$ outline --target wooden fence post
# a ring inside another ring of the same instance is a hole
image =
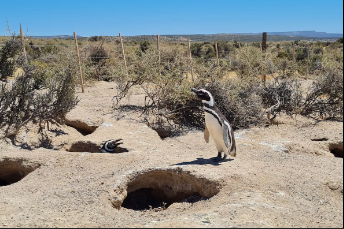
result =
[[[192,78],[193,83],[194,81],[194,76],[192,64],[192,58],[191,49],[190,38],[188,38],[188,49],[190,61],[191,72]]]
[[[216,54],[217,64],[219,67],[219,59],[218,50],[217,41],[215,41],[215,46]]]
[[[83,77],[82,72],[81,63],[79,51],[78,46],[77,37],[75,31],[74,33],[74,37],[76,49],[76,51],[78,59],[79,66],[80,78],[80,82],[82,90],[82,93],[84,93]]]
[[[267,48],[267,33],[265,32],[263,32],[262,37],[262,43],[260,43],[260,47],[262,52],[265,52]],[[264,88],[266,85],[266,78],[267,80],[266,74],[263,74],[263,78]]]
[[[310,59],[309,47],[307,47],[307,56],[308,54],[307,59],[307,73],[306,75],[308,78],[309,74],[309,57]]]
[[[161,39],[159,39],[160,37],[158,33],[157,38],[157,43],[158,57],[159,62],[158,62],[160,66],[161,61],[160,50],[159,40]]]
[[[267,48],[267,33],[265,32],[263,32],[262,45],[262,51],[264,51],[265,52]]]
[[[295,76],[295,61],[296,63],[295,58],[295,47],[293,43],[293,76]]]
[[[127,70],[127,66],[125,54],[124,49],[123,41],[121,35],[121,33],[119,33],[119,36],[121,45],[122,53],[124,60],[125,69]]]
[[[21,41],[23,49],[24,58],[25,62],[25,64],[28,64],[28,62],[26,50],[24,40],[23,32],[21,22],[20,25],[20,31]]]

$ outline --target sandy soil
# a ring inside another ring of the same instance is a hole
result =
[[[33,132],[38,132],[33,128],[25,131],[13,141],[6,139],[0,140],[0,182],[6,176],[14,179],[18,176],[25,177],[12,185],[0,186],[0,227],[338,227],[343,228],[343,157],[335,157],[330,150],[343,149],[343,123],[330,121],[316,123],[312,120],[300,118],[278,117],[279,124],[236,131],[237,149],[237,157],[218,163],[211,159],[218,154],[212,140],[206,145],[201,131],[191,131],[184,135],[176,137],[161,139],[157,133],[146,125],[140,116],[140,108],[143,104],[143,97],[139,90],[133,93],[130,99],[122,101],[123,109],[114,111],[112,107],[112,98],[115,94],[114,83],[100,82],[86,88],[85,94],[77,93],[81,103],[69,114],[101,125],[91,134],[85,136],[69,126],[55,127],[45,131],[52,139],[53,149],[48,149],[31,147],[30,151],[11,144],[27,143],[30,147],[37,145]],[[177,200],[165,210],[155,209],[144,211],[138,211],[119,206],[129,193],[142,188],[151,188],[160,189],[177,196],[187,193],[197,193],[201,196],[208,197],[197,202]],[[127,152],[112,154],[89,153],[86,146],[81,152],[67,152],[74,141],[92,142],[100,145],[108,139],[122,138],[124,143],[122,146]]]

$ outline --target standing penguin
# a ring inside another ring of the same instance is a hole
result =
[[[100,151],[100,153],[114,153],[116,148],[117,148],[118,145],[123,144],[122,142],[118,142],[122,140],[123,139],[118,139],[116,140],[109,140],[104,143]]]
[[[205,113],[205,121],[206,127],[204,133],[205,142],[209,143],[209,136],[213,137],[218,153],[217,160],[225,160],[228,154],[234,157],[236,156],[236,145],[233,130],[229,122],[226,118],[215,105],[214,99],[210,92],[204,89],[198,89],[192,88],[192,92],[194,92],[198,97],[198,98],[202,99],[203,106]],[[224,156],[222,159],[221,153],[224,152]]]

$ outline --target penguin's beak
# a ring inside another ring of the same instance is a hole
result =
[[[191,91],[197,94],[198,92],[199,91],[195,88],[192,88]]]
[[[114,140],[116,146],[121,145],[119,144],[123,144],[123,142],[118,142],[124,139],[116,139],[118,140]]]

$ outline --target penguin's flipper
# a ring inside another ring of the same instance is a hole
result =
[[[225,144],[228,149],[229,146],[229,129],[227,125],[225,124],[222,125],[223,139]]]
[[[208,142],[209,144],[209,137],[210,135],[208,130],[206,126],[205,128],[204,133],[204,138],[207,144]]]

